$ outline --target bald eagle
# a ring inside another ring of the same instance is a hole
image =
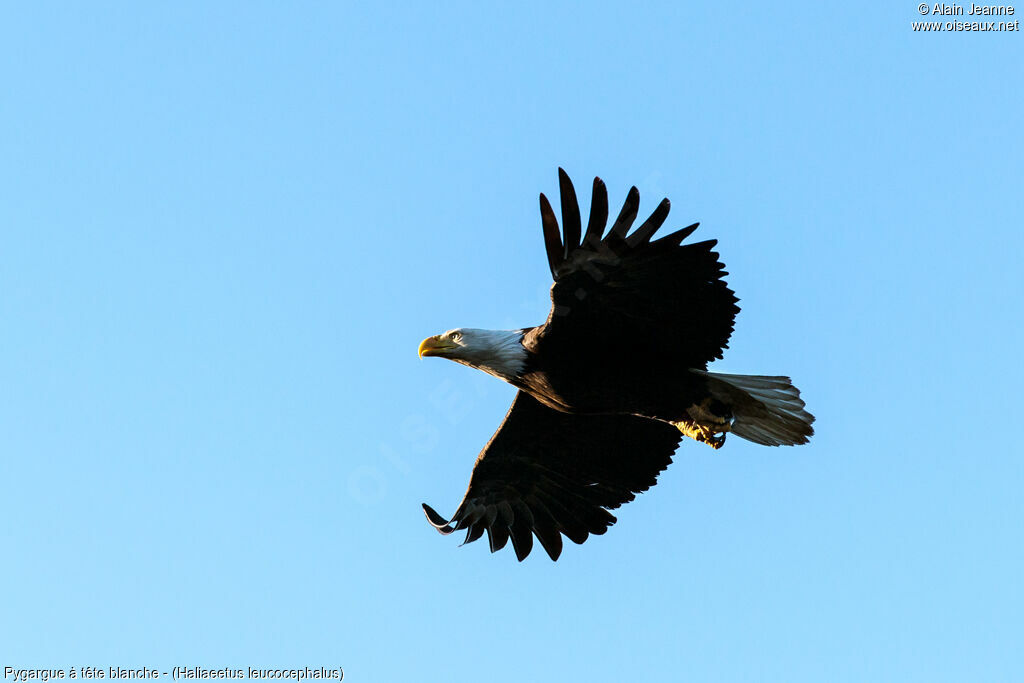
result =
[[[562,551],[562,534],[579,545],[592,534],[601,535],[617,520],[610,512],[655,484],[684,435],[718,449],[728,433],[767,446],[805,444],[813,433],[811,415],[788,377],[711,373],[706,364],[723,356],[738,308],[712,240],[682,245],[697,223],[652,241],[670,211],[665,198],[646,221],[629,233],[638,213],[639,191],[633,186],[607,234],[608,204],[606,185],[595,177],[588,224],[584,234],[575,190],[565,171],[559,168],[562,230],[546,196],[540,193],[541,223],[552,278],[550,315],[541,326],[505,331],[459,328],[426,339],[419,346],[419,356],[438,356],[482,370],[511,384],[519,390],[502,424],[477,457],[467,492],[449,521],[423,503],[428,521],[444,535],[465,528],[467,544],[487,533],[492,553],[504,547],[510,539],[520,562],[531,552],[535,535],[553,561]]]

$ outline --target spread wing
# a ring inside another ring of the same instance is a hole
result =
[[[580,211],[573,185],[564,170],[559,169],[562,222],[562,231],[546,196],[539,195],[545,244],[554,283],[551,290],[553,307],[545,326],[536,331],[537,342],[546,342],[557,351],[583,348],[618,348],[622,339],[640,340],[649,348],[637,349],[655,360],[662,353],[671,355],[686,367],[705,367],[707,362],[721,357],[732,331],[738,301],[723,279],[726,273],[711,240],[681,246],[682,241],[698,227],[697,223],[652,241],[654,235],[668,217],[670,202],[665,198],[646,221],[627,235],[638,214],[639,191],[632,187],[616,220],[605,235],[608,212],[607,190],[601,178],[595,178],[587,231],[582,234]]]
[[[582,416],[553,411],[520,390],[499,429],[478,456],[466,494],[451,519],[447,521],[426,504],[422,504],[429,522],[444,535],[466,528],[466,543],[479,539],[487,531],[492,553],[503,548],[510,538],[520,562],[531,552],[534,534],[553,561],[558,559],[562,548],[561,534],[580,545],[592,534],[602,534],[617,520],[608,510],[620,506],[655,484],[657,475],[668,466],[682,434],[666,423],[628,415]]]

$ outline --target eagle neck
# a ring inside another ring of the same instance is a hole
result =
[[[515,383],[526,369],[529,353],[522,343],[524,330],[478,330],[474,332],[483,343],[476,347],[471,354],[466,354],[466,358],[459,361],[511,383]]]

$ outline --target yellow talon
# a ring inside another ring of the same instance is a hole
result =
[[[717,450],[723,446],[725,442],[726,435],[721,428],[717,429],[702,425],[691,421],[685,420],[672,423],[683,434],[690,437],[699,442],[704,443]],[[720,437],[715,435],[720,433]]]

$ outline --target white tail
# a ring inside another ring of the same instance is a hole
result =
[[[758,444],[773,446],[804,444],[814,432],[811,425],[816,418],[804,409],[805,403],[800,397],[800,393],[788,377],[724,374],[693,370],[708,378],[710,392],[716,398],[727,404],[732,410],[734,418],[730,431],[738,436]]]

